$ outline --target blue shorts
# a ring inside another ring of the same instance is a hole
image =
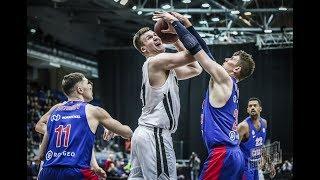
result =
[[[258,170],[254,170],[246,169],[245,168],[242,180],[259,180],[259,174]]]
[[[71,167],[60,167],[54,166],[56,167],[44,167],[40,172],[39,176],[39,180],[98,180],[98,176],[92,170],[88,168],[84,169],[75,168]]]
[[[209,156],[206,160],[203,166],[203,168],[199,178],[201,180],[241,180],[243,176],[244,166],[244,158],[239,146],[232,147],[222,146],[217,146],[210,150],[209,155]]]

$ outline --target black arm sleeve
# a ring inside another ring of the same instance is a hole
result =
[[[185,47],[190,53],[192,55],[194,55],[202,49],[201,45],[199,43],[195,37],[181,24],[182,23],[178,21],[174,21],[172,24],[175,29],[180,40]]]
[[[189,31],[194,37],[195,35],[195,37],[201,46],[202,48],[206,53],[212,60],[215,60],[212,55],[208,47],[205,42],[197,32],[194,28],[195,27],[191,26],[186,29]]]

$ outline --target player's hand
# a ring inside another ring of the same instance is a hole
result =
[[[34,156],[34,161],[36,164],[37,165],[41,164],[41,161],[45,159],[44,158],[40,156],[36,156],[35,158]]]
[[[100,167],[95,167],[91,169],[100,177],[105,179],[107,176],[105,171]]]
[[[179,13],[175,12],[170,12],[170,14],[171,14],[175,17],[180,21],[182,22],[184,26],[188,27],[192,26],[192,24],[187,17]]]
[[[172,24],[167,23],[168,25],[168,29],[164,30],[161,30],[162,33],[168,33],[173,34],[177,34],[173,26],[172,25]]]
[[[105,128],[104,131],[103,136],[103,140],[108,141],[115,137],[115,136],[119,136],[117,134],[113,133],[113,132],[108,130],[108,129]]]
[[[178,19],[171,14],[167,12],[165,12],[155,11],[153,15],[152,19],[155,21],[159,20],[161,18],[165,20],[166,22],[170,24],[175,21],[179,21]]]

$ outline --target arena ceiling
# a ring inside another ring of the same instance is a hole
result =
[[[27,29],[32,39],[36,40],[41,37],[47,41],[53,41],[62,45],[78,50],[94,54],[99,50],[106,49],[123,48],[132,46],[131,40],[134,33],[140,28],[144,26],[152,27],[154,23],[151,19],[153,10],[161,10],[163,5],[168,4],[178,12],[191,15],[191,21],[199,32],[202,32],[204,37],[212,35],[230,34],[234,36],[241,37],[250,36],[258,34],[265,34],[264,30],[272,30],[272,33],[288,31],[292,31],[293,17],[293,0],[193,0],[189,3],[185,0],[138,0],[128,1],[125,5],[119,4],[125,0],[27,0]],[[251,12],[251,15],[245,15],[244,12]],[[279,7],[284,7],[288,9],[279,9]]]

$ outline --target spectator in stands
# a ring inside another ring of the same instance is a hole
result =
[[[292,172],[292,164],[287,160],[286,159],[282,166],[282,171],[285,176],[291,176]]]
[[[195,152],[192,152],[192,153],[189,160],[189,166],[191,169],[191,180],[198,180],[199,173],[200,167],[200,160]]]

